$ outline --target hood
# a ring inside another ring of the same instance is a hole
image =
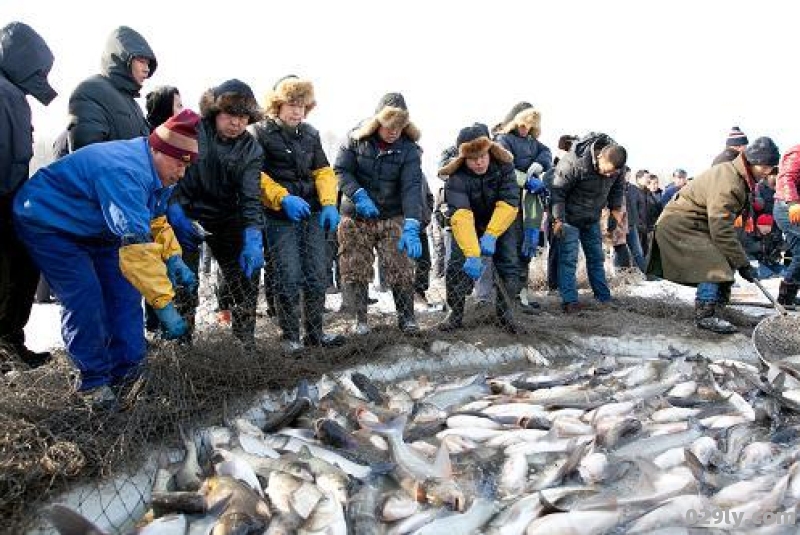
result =
[[[131,61],[135,57],[148,57],[150,70],[148,77],[152,77],[157,67],[157,63],[154,53],[145,39],[137,31],[125,26],[120,26],[112,32],[107,41],[101,60],[101,74],[109,78],[116,87],[137,97],[142,86],[133,79],[130,68]]]
[[[577,161],[585,171],[591,171],[596,169],[596,160],[595,153],[606,146],[614,143],[614,140],[606,134],[602,133],[597,133],[591,132],[575,143],[573,148]]]
[[[52,88],[47,79],[54,62],[54,56],[42,37],[30,27],[23,23],[17,22],[12,22],[0,30],[0,72],[12,83],[25,93],[31,95],[44,105],[48,105],[57,95],[56,91]]]

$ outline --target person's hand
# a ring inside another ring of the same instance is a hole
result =
[[[540,229],[538,228],[526,228],[524,231],[524,237],[521,250],[523,258],[531,258],[535,256],[538,248]]]
[[[294,222],[298,222],[306,218],[310,215],[310,205],[302,197],[291,195],[286,195],[281,201],[281,206],[289,219]]]
[[[264,264],[263,240],[261,230],[257,227],[247,227],[244,231],[243,247],[239,257],[240,267],[247,278],[251,278],[255,272],[262,268]]]
[[[364,218],[371,219],[379,217],[379,211],[375,204],[366,191],[362,188],[361,188],[355,192],[352,199],[355,205],[357,215]]]
[[[155,312],[161,324],[163,338],[169,340],[177,339],[186,334],[188,330],[188,326],[185,320],[176,310],[173,303],[171,302],[161,309],[155,309]]]
[[[485,233],[480,239],[479,243],[482,256],[493,256],[496,249],[496,245],[497,237],[487,233]]]
[[[758,278],[756,270],[752,266],[748,264],[739,268],[738,271],[739,275],[745,280],[752,283]]]
[[[408,257],[412,259],[416,259],[420,257],[422,253],[422,245],[419,235],[420,229],[420,225],[419,221],[410,218],[405,220],[403,231],[397,245],[399,251],[401,252],[405,251]]]
[[[185,264],[180,255],[174,255],[167,260],[166,264],[168,276],[174,287],[183,286],[193,295],[197,289],[198,283],[195,273]]]
[[[543,181],[536,177],[531,177],[527,179],[525,184],[525,188],[529,193],[534,194],[538,194],[546,189]]]
[[[203,241],[203,237],[191,220],[186,216],[182,206],[176,202],[169,205],[166,212],[167,219],[183,251],[188,252],[196,252]]]
[[[331,205],[327,205],[322,208],[319,217],[319,223],[323,230],[326,231],[335,232],[338,226],[340,219],[339,213],[335,206]]]
[[[463,271],[473,280],[478,280],[480,277],[483,270],[483,263],[480,257],[467,257],[463,265]]]

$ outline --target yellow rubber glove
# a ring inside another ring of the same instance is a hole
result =
[[[261,200],[263,205],[275,211],[280,211],[282,207],[281,203],[284,197],[288,196],[289,194],[288,190],[272,179],[268,174],[261,172],[260,178]]]
[[[166,262],[166,260],[175,255],[182,255],[182,250],[172,228],[168,222],[166,216],[161,216],[151,220],[151,232],[154,242],[162,246],[161,259]]]
[[[120,269],[125,277],[144,297],[146,302],[156,309],[161,309],[174,299],[174,291],[171,283],[168,279],[166,266],[161,258],[161,245],[154,243],[139,243],[122,247],[119,251],[119,257]]]
[[[515,220],[518,212],[518,209],[503,201],[497,201],[491,218],[487,226],[486,233],[491,235],[497,238],[505,232]]]
[[[314,180],[321,206],[332,206],[336,204],[337,196],[338,181],[336,175],[331,167],[323,167],[312,172],[312,176]]]
[[[474,216],[472,210],[462,209],[458,209],[451,218],[451,224],[453,235],[459,247],[462,251],[465,257],[480,257],[480,248],[474,221]]]

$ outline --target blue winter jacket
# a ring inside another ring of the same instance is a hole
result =
[[[63,233],[79,238],[119,243],[151,242],[150,219],[164,215],[173,187],[163,187],[156,171],[146,137],[89,145],[39,170],[24,185],[15,198],[14,209],[18,224],[28,225],[45,232]]]

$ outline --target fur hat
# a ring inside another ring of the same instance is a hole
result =
[[[201,114],[204,119],[214,118],[220,111],[233,115],[248,115],[250,124],[261,120],[263,114],[250,87],[245,83],[237,79],[232,79],[204,92],[201,97],[199,106]]]
[[[149,143],[152,148],[173,158],[191,164],[197,160],[198,152],[198,138],[197,128],[201,117],[190,109],[184,109],[176,115],[172,116],[154,130],[149,137]]]
[[[497,143],[491,140],[489,129],[485,124],[479,123],[474,124],[461,129],[456,140],[456,145],[458,148],[458,156],[450,161],[437,172],[439,176],[449,176],[460,168],[466,158],[476,158],[488,153],[495,159],[503,163],[509,163],[513,162],[513,155]]]
[[[742,132],[738,126],[733,126],[727,138],[726,143],[726,147],[743,146],[748,145],[749,141],[746,135]]]
[[[314,90],[312,82],[301,79],[295,75],[287,75],[277,81],[272,90],[267,93],[264,105],[266,115],[274,118],[278,116],[281,105],[287,103],[301,105],[305,105],[305,118],[316,105]]]
[[[526,126],[529,130],[529,137],[538,138],[541,132],[540,120],[541,118],[540,112],[536,111],[530,103],[524,102],[520,102],[514,106],[504,120],[504,125],[499,132],[507,134],[513,132],[518,126]]]
[[[745,157],[750,165],[757,165],[774,166],[778,165],[780,158],[780,153],[778,148],[774,142],[768,137],[760,137],[747,147],[744,152]]]
[[[373,134],[381,126],[391,129],[402,129],[402,133],[406,135],[410,140],[415,142],[419,140],[420,136],[420,130],[411,122],[407,106],[403,96],[399,93],[387,93],[381,98],[375,111],[375,115],[371,118],[363,122],[353,133],[352,137],[357,140],[363,139]]]

